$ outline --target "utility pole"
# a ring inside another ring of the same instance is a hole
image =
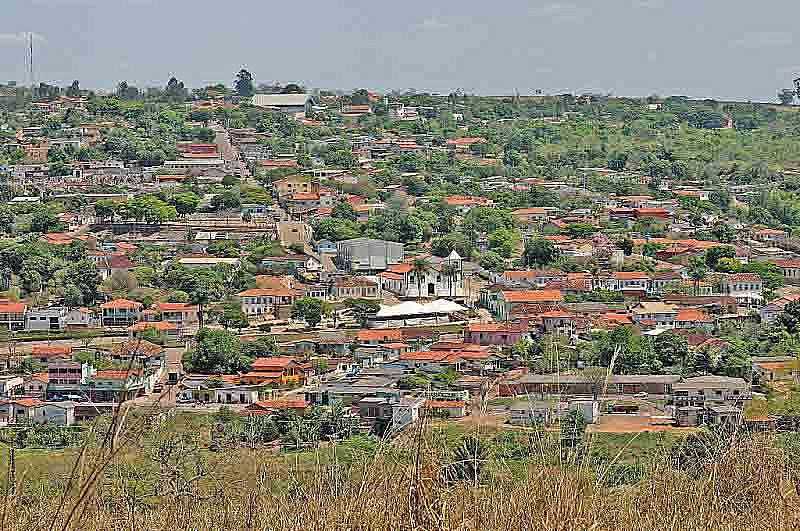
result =
[[[16,492],[16,467],[15,448],[16,444],[12,443],[9,447],[9,460],[8,483],[8,492],[9,496],[15,496]]]
[[[33,38],[33,33],[29,31],[29,75],[31,87],[34,87],[35,83],[34,72],[34,61]]]

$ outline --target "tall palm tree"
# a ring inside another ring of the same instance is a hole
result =
[[[441,274],[446,278],[448,282],[448,293],[451,298],[453,297],[453,289],[454,281],[457,276],[459,272],[459,268],[457,264],[452,262],[444,262],[441,269]]]
[[[708,270],[704,260],[699,257],[694,257],[689,260],[689,262],[687,271],[689,276],[694,282],[694,286],[695,296],[697,296],[699,292],[699,283],[706,277]]]
[[[416,258],[412,263],[411,271],[415,274],[418,290],[418,299],[422,298],[422,286],[424,275],[430,270],[431,266],[430,262],[425,258]]]

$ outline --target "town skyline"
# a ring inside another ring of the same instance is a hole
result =
[[[112,90],[123,79],[136,86],[160,86],[173,75],[194,87],[217,82],[231,84],[231,73],[245,66],[260,83],[298,81],[312,88],[350,90],[359,86],[382,91],[412,89],[445,93],[459,89],[471,94],[494,95],[545,93],[611,93],[619,96],[676,95],[727,100],[774,101],[777,90],[790,86],[800,67],[792,54],[795,42],[791,20],[800,13],[800,7],[778,0],[770,14],[753,13],[743,1],[727,2],[722,13],[713,2],[704,2],[687,11],[685,4],[649,0],[605,2],[602,7],[588,2],[509,2],[504,10],[469,1],[456,12],[412,0],[403,10],[386,17],[384,6],[351,1],[346,5],[309,4],[310,17],[298,18],[290,6],[262,6],[255,3],[225,14],[229,30],[219,29],[217,12],[207,2],[157,4],[149,0],[102,3],[91,0],[11,0],[0,27],[0,70],[8,80],[28,83],[27,34],[34,33],[36,82],[64,85],[77,78],[87,88]],[[275,19],[294,21],[288,24],[271,24]],[[776,10],[784,17],[771,16]]]

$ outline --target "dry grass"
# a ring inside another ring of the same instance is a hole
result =
[[[442,471],[451,458],[452,441],[462,435],[457,431],[421,425],[391,442],[362,452],[343,454],[330,447],[302,454],[279,455],[266,450],[237,449],[213,454],[187,436],[196,426],[177,429],[174,422],[154,430],[140,417],[123,419],[119,413],[117,421],[97,428],[93,444],[87,444],[72,466],[35,479],[19,471],[17,493],[6,497],[0,528],[12,530],[50,529],[101,530],[249,529],[296,530],[327,529],[571,530],[746,529],[800,529],[799,501],[788,460],[770,435],[741,436],[690,474],[675,468],[665,456],[651,461],[645,478],[634,485],[610,488],[604,481],[605,465],[563,456],[551,436],[526,436],[526,459],[513,462],[494,456],[477,484],[444,482]]]

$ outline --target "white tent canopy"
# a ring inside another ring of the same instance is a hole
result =
[[[408,301],[392,306],[381,306],[381,310],[376,313],[376,318],[387,318],[431,314],[447,314],[467,310],[467,308],[456,303],[445,299],[439,299],[432,302],[423,304],[412,301]]]

